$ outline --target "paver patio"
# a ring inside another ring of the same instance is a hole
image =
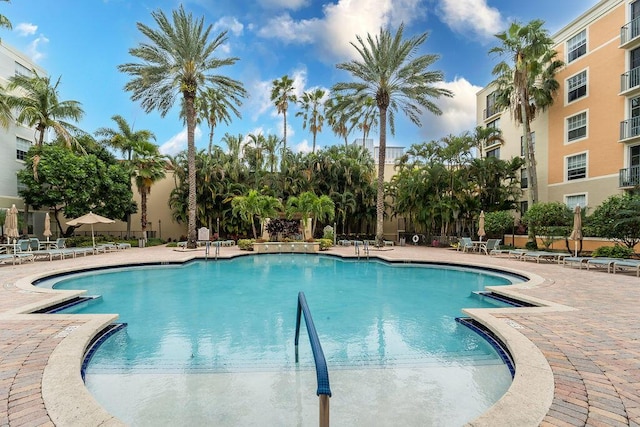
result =
[[[539,277],[539,283],[518,287],[516,292],[525,298],[540,299],[567,306],[566,310],[542,309],[522,309],[505,311],[492,315],[505,321],[534,344],[544,356],[553,374],[553,399],[543,419],[513,418],[511,425],[580,426],[640,426],[640,324],[638,310],[640,299],[640,279],[632,275],[581,270],[550,263],[537,263],[459,252],[440,248],[396,247],[378,251],[371,251],[371,255],[387,259],[443,262],[481,265],[531,273]],[[91,405],[83,405],[49,390],[45,376],[57,376],[50,365],[64,355],[77,330],[94,327],[89,316],[56,316],[27,313],[33,308],[47,304],[58,297],[49,291],[27,289],[22,283],[25,277],[77,268],[134,263],[183,261],[203,255],[202,251],[177,251],[163,247],[151,247],[70,259],[0,266],[0,426],[45,426],[70,424],[97,425],[118,425],[119,421]],[[328,252],[345,256],[354,256],[354,247],[337,247]],[[221,248],[221,258],[239,254],[237,247]],[[491,425],[491,420],[481,419],[474,425]],[[515,413],[526,414],[523,408],[510,408]],[[59,383],[66,378],[54,378]]]

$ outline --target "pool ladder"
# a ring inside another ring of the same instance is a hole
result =
[[[214,254],[216,260],[217,260],[219,255],[221,242],[218,241],[214,242],[207,241],[206,243],[205,250],[205,259],[209,259],[208,258],[210,254],[210,246],[212,245],[215,247]]]
[[[364,247],[363,248],[362,250],[368,260],[369,258],[369,247],[368,240],[367,242],[366,240],[362,242],[362,245],[360,245],[360,242],[356,241],[354,246],[355,248],[355,253],[357,256],[359,260],[360,258],[360,246]]]
[[[296,365],[299,361],[298,354],[298,348],[301,319],[303,313],[315,363],[317,380],[317,394],[319,397],[319,427],[329,427],[329,400],[331,393],[329,382],[328,371],[326,361],[305,296],[303,292],[299,292],[298,297],[295,338],[294,342],[295,346],[295,359]]]

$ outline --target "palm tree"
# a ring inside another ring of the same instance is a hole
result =
[[[0,14],[0,27],[2,27],[8,29],[12,29],[12,24],[8,18],[4,15]],[[2,0],[0,1],[4,1],[8,3],[11,1],[9,0]]]
[[[497,143],[504,143],[504,139],[502,135],[502,129],[495,127],[490,127],[476,126],[473,133],[472,137],[479,156],[482,160],[482,153],[485,147],[492,144]]]
[[[438,116],[442,112],[430,99],[453,95],[450,91],[433,85],[443,80],[443,72],[427,70],[439,57],[433,54],[417,55],[418,50],[427,38],[427,32],[403,41],[404,25],[400,25],[395,35],[381,28],[379,34],[375,38],[368,34],[365,42],[359,35],[356,43],[351,43],[361,57],[361,61],[355,60],[338,64],[337,68],[347,71],[356,79],[352,82],[338,83],[333,87],[333,91],[350,99],[356,105],[364,105],[367,98],[374,98],[379,111],[380,129],[376,210],[376,245],[383,245],[384,197],[384,173],[386,149],[387,114],[391,133],[395,133],[395,112],[401,109],[414,124],[421,126],[420,116],[424,109]]]
[[[295,102],[297,97],[293,94],[294,88],[293,83],[295,82],[286,75],[284,75],[279,79],[273,80],[272,85],[271,97],[270,98],[275,104],[278,114],[283,114],[284,123],[283,152],[287,150],[287,113],[289,102]]]
[[[290,218],[299,214],[303,225],[303,231],[302,229],[303,240],[307,239],[305,230],[306,230],[309,218],[312,217],[318,197],[312,192],[306,191],[297,196],[292,196],[287,199],[287,206],[286,210],[288,215]]]
[[[196,109],[203,119],[205,119],[210,129],[209,136],[209,144],[208,152],[211,156],[215,128],[221,121],[228,125],[231,120],[231,113],[240,119],[241,117],[238,107],[242,105],[242,98],[246,95],[243,88],[241,92],[233,93],[223,93],[213,88],[207,88],[202,96],[196,99]]]
[[[317,133],[322,131],[322,127],[324,122],[323,108],[325,103],[321,102],[325,95],[325,91],[321,89],[317,89],[305,92],[299,101],[301,111],[296,113],[296,117],[301,116],[303,117],[303,129],[306,129],[307,125],[313,136],[312,152],[315,152]]]
[[[158,147],[152,143],[147,141],[136,144],[133,150],[133,155],[130,164],[132,170],[135,177],[136,186],[141,197],[141,223],[142,237],[146,242],[147,238],[146,230],[147,226],[147,197],[151,190],[153,184],[165,177],[166,158],[160,154]]]
[[[265,141],[263,145],[263,148],[267,155],[267,163],[269,166],[269,170],[273,175],[277,161],[277,150],[282,141],[275,135],[271,134],[267,136]]]
[[[146,112],[157,110],[163,117],[170,111],[177,97],[181,95],[186,113],[187,133],[188,182],[188,247],[196,248],[196,198],[195,133],[196,119],[195,98],[204,92],[207,87],[211,87],[223,94],[244,94],[242,83],[225,76],[213,74],[213,70],[236,63],[238,58],[218,58],[213,55],[227,40],[227,32],[222,32],[210,40],[212,25],[204,26],[204,18],[194,19],[191,13],[187,14],[182,5],[177,9],[172,12],[172,23],[162,11],[151,12],[159,29],[155,30],[142,23],[137,23],[137,29],[150,40],[129,51],[131,55],[141,60],[139,63],[126,63],[118,66],[119,70],[130,75],[132,79],[125,85],[125,89],[132,92],[131,99],[140,102]]]
[[[281,204],[279,200],[271,196],[265,196],[261,195],[255,190],[250,190],[246,196],[237,196],[232,199],[232,211],[233,215],[238,215],[245,221],[251,223],[254,239],[258,239],[255,224],[255,218],[261,219],[265,217],[274,217],[281,208]]]
[[[313,216],[312,237],[315,235],[316,227],[318,221],[324,221],[326,220],[331,221],[335,216],[335,205],[333,201],[328,195],[322,195],[318,197],[317,196],[312,206],[312,210],[311,212]]]
[[[328,123],[335,135],[343,139],[347,148],[348,145],[348,136],[352,128],[347,125],[350,116],[345,106],[345,101],[343,97],[334,94],[334,97],[330,98],[325,104],[325,110]]]
[[[502,45],[491,48],[489,52],[506,58],[495,66],[492,72],[496,77],[494,82],[498,92],[496,103],[498,107],[509,108],[513,119],[519,124],[523,124],[523,135],[525,160],[529,181],[528,202],[530,207],[538,201],[538,190],[535,152],[530,132],[530,124],[539,112],[552,105],[554,95],[560,85],[555,79],[555,73],[564,63],[556,58],[557,53],[553,48],[555,42],[543,27],[544,21],[534,20],[525,25],[513,22],[506,31],[496,34]]]
[[[39,76],[34,69],[32,75],[17,74],[10,77],[7,87],[7,92],[16,94],[6,94],[4,101],[6,105],[17,113],[16,122],[36,129],[36,145],[43,146],[45,135],[48,129],[53,129],[54,133],[65,142],[68,147],[76,143],[74,135],[80,132],[77,127],[65,120],[70,119],[77,122],[82,118],[84,113],[79,102],[74,100],[60,101],[58,89],[60,82],[60,78],[52,85],[50,77],[46,76]]]
[[[104,138],[101,142],[111,147],[121,151],[125,160],[131,161],[133,153],[140,144],[145,145],[150,140],[155,140],[155,135],[150,130],[144,130],[134,131],[127,121],[120,115],[115,115],[111,118],[116,124],[118,129],[102,127],[95,131],[95,136],[100,136]]]

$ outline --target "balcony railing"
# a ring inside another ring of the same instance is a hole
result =
[[[627,187],[631,187],[640,186],[640,166],[635,166],[619,170],[619,187],[623,188]]]
[[[637,67],[621,75],[621,93],[629,90],[640,86],[640,67]]]
[[[638,17],[624,25],[621,29],[621,40],[620,44],[623,45],[637,37],[640,36],[640,17]]]
[[[624,140],[626,139],[640,136],[640,117],[633,117],[633,118],[620,122],[620,140]]]

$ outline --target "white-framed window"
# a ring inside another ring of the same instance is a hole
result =
[[[566,122],[567,126],[567,141],[570,142],[583,138],[587,137],[587,112],[585,111],[570,117],[568,117]]]
[[[25,139],[20,137],[16,137],[16,159],[23,161],[26,159],[26,155],[29,149],[31,148],[32,144],[31,142]]]
[[[587,95],[587,70],[583,70],[583,71],[567,79],[567,102],[571,102],[576,100]]]
[[[586,54],[587,50],[586,29],[583,30],[571,38],[566,42],[567,59],[567,63],[571,62]]]
[[[581,153],[576,155],[566,157],[567,177],[567,181],[579,179],[586,178],[587,174],[587,153]]]
[[[525,145],[524,136],[522,136],[520,137],[521,143],[521,157],[524,157],[525,155]],[[535,152],[535,144],[536,140],[535,135],[535,130],[534,132],[530,132],[530,136],[532,144],[532,146]]]
[[[575,208],[575,206],[579,205],[583,210],[586,206],[586,194],[582,193],[582,194],[565,195],[565,203],[569,208],[572,212]]]
[[[14,72],[16,76],[21,75],[32,77],[33,73],[31,69],[16,61],[15,62],[15,68]]]
[[[497,91],[493,91],[487,96],[486,101],[485,117],[484,118],[486,119],[498,113],[499,111],[497,106],[496,105],[496,101],[498,92]]]

